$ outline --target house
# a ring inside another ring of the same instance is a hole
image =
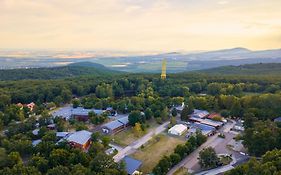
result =
[[[214,135],[215,131],[216,133],[216,128],[212,126],[207,125],[200,123],[196,122],[192,125],[192,129],[199,130],[201,131],[203,135],[208,136]]]
[[[277,117],[279,118],[275,118],[274,121],[275,122],[281,122],[281,117]]]
[[[33,110],[35,106],[35,104],[36,103],[32,102],[28,104],[26,104],[27,109],[28,107],[30,111],[34,111]]]
[[[88,121],[89,117],[89,113],[92,112],[98,115],[100,115],[104,112],[103,110],[93,109],[87,109],[80,107],[76,108],[73,108],[72,113],[72,117],[79,121]]]
[[[87,121],[89,118],[88,114],[90,113],[88,112],[93,112],[98,115],[102,114],[104,112],[103,110],[95,109],[87,109],[80,107],[75,108],[68,106],[66,107],[64,107],[52,112],[52,115],[55,117],[61,117],[65,119],[66,120],[68,120],[73,117],[78,120],[81,121]]]
[[[67,142],[71,145],[76,148],[81,148],[79,149],[87,150],[89,147],[91,143],[91,137],[92,133],[88,131],[84,130],[80,130],[82,131],[78,131],[71,134],[66,138]]]
[[[125,168],[128,174],[129,175],[136,175],[141,173],[138,170],[142,164],[142,162],[131,157],[127,156],[126,155],[123,159],[123,160],[125,164]]]
[[[195,117],[190,117],[189,120],[193,122],[196,122],[207,125],[214,127],[217,129],[223,125],[224,124],[223,122],[215,121],[208,119],[203,119]]]
[[[129,121],[128,116],[120,118],[117,120],[126,126],[127,126],[129,125]]]
[[[203,119],[201,118],[206,118],[209,114],[209,112],[205,110],[202,110],[194,109],[193,114],[192,112],[191,117],[199,118]]]
[[[122,123],[117,120],[104,124],[106,125],[103,125],[102,129],[103,133],[108,134],[113,134],[119,132],[125,128],[123,127],[125,127],[123,123]]]
[[[108,134],[113,134],[121,131],[129,125],[129,123],[128,116],[124,117],[123,117],[105,124],[105,125],[102,126],[102,129],[103,133]]]
[[[172,135],[177,135],[178,136],[182,135],[186,130],[187,132],[187,126],[182,124],[178,124],[174,126],[168,130],[168,133]]]

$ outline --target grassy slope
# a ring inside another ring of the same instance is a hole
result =
[[[0,70],[0,80],[11,80],[32,79],[51,79],[64,78],[77,76],[88,75],[109,75],[120,72],[116,71],[107,68],[102,65],[94,63],[88,62],[80,62],[82,63],[77,63],[71,64],[67,66],[58,67],[46,68],[38,68],[22,69]]]

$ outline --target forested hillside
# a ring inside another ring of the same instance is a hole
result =
[[[216,74],[235,75],[280,75],[281,73],[281,63],[261,63],[259,64],[249,64],[237,66],[226,66],[215,68],[198,71],[199,72],[211,74]]]
[[[80,63],[76,63],[70,64],[66,66],[47,68],[38,68],[20,69],[0,70],[0,80],[12,80],[31,79],[54,79],[72,77],[86,75],[108,75],[113,74],[119,72],[110,69],[100,64],[89,62],[78,62]]]

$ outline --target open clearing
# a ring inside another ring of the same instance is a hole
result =
[[[133,132],[133,129],[131,128],[129,128],[116,134],[111,136],[112,139],[114,139],[114,143],[119,145],[122,146],[127,146],[137,140],[141,137],[149,132],[159,126],[154,120],[152,120],[146,123],[149,124],[149,128],[148,128],[144,131],[140,137],[136,137]]]
[[[149,143],[132,155],[135,158],[142,161],[143,163],[141,170],[144,174],[151,172],[152,170],[163,156],[165,155],[169,155],[174,152],[173,151],[177,145],[185,143],[185,141],[184,140],[180,138],[172,137],[162,134],[160,134],[154,138],[149,141]]]

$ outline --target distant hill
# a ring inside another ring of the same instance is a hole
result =
[[[257,64],[248,64],[237,66],[225,66],[214,68],[197,71],[196,72],[211,74],[230,75],[277,75],[281,76],[281,63],[261,63]]]
[[[73,63],[66,66],[57,67],[45,68],[36,68],[20,69],[16,69],[0,70],[0,80],[11,80],[32,79],[54,79],[71,77],[87,75],[94,75],[98,76],[107,75],[111,75],[117,73],[121,73],[118,71],[112,70],[100,64],[89,62],[76,62],[78,63]]]

